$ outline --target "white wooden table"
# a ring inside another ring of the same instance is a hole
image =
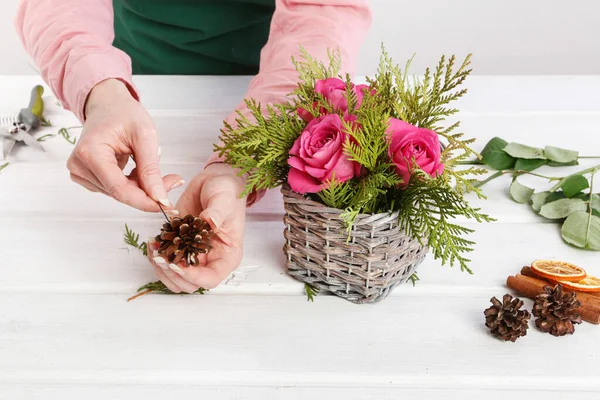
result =
[[[484,189],[491,199],[481,203],[499,222],[476,227],[477,249],[472,255],[473,276],[442,266],[429,256],[419,269],[420,283],[399,287],[382,304],[358,306],[325,294],[308,303],[301,284],[288,277],[283,269],[282,206],[279,191],[273,191],[249,213],[243,265],[225,283],[205,296],[149,295],[128,304],[126,300],[141,285],[156,278],[144,257],[122,243],[125,222],[144,238],[155,233],[162,217],[138,212],[72,184],[64,163],[73,147],[59,136],[45,142],[47,153],[20,147],[0,176],[0,399],[145,399],[198,396],[209,399],[297,399],[314,398],[375,399],[506,398],[596,399],[600,381],[599,327],[585,323],[577,327],[575,336],[556,338],[533,329],[515,344],[501,342],[488,335],[482,314],[492,296],[504,295],[506,277],[537,258],[562,258],[586,267],[591,274],[600,274],[600,253],[577,250],[562,242],[558,225],[545,222],[527,207],[513,203],[507,196],[509,178],[496,180]],[[471,91],[460,105],[464,131],[479,138],[478,150],[494,135],[530,144],[575,147],[584,155],[600,155],[600,76],[590,77],[472,77],[467,85]],[[200,171],[218,135],[221,121],[242,97],[248,78],[170,77],[139,77],[136,81],[160,131],[163,173],[180,173],[187,181]],[[32,86],[42,82],[36,77],[1,77],[0,113],[15,112],[26,103]],[[48,115],[54,126],[38,134],[55,133],[59,127],[77,125],[77,121],[48,98]]]

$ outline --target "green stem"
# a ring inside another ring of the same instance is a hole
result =
[[[578,175],[582,175],[588,173],[594,173],[599,170],[600,170],[600,164],[593,167],[588,168],[584,170],[577,172],[562,178],[560,180],[555,186],[550,189],[551,192],[554,192],[559,189],[566,180],[574,176]]]
[[[497,171],[497,172],[490,176],[486,179],[484,181],[478,182],[473,185],[473,187],[478,188],[479,188],[489,182],[501,176],[506,172],[502,171]]]
[[[9,164],[9,162],[4,163],[6,164],[0,165],[0,171],[7,167]]]
[[[529,171],[521,170],[513,170],[514,173],[519,175],[526,174],[542,178],[547,179],[550,181],[560,180],[562,178],[558,177],[551,177],[535,173]],[[507,171],[510,172],[512,171]]]
[[[459,161],[455,163],[458,165],[485,165],[483,161],[478,159],[477,160],[473,160]]]
[[[520,175],[526,174],[542,178],[551,181],[560,180],[560,177],[551,177],[523,170],[504,170],[502,171],[498,171],[489,177],[485,180],[477,183],[473,185],[476,189],[491,181],[505,174],[514,174],[515,176]]]
[[[578,159],[599,159],[600,157],[600,156],[579,156]]]
[[[600,166],[598,166],[592,171],[591,175],[590,184],[590,191],[588,205],[589,211],[587,228],[586,233],[586,246],[587,244],[587,238],[589,238],[591,227],[592,217],[593,213],[592,202],[592,196],[593,192],[594,180],[595,173],[599,170],[600,170]]]

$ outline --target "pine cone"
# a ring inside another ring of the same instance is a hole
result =
[[[580,324],[582,321],[580,316],[575,310],[582,305],[576,298],[576,293],[572,292],[564,292],[562,285],[558,284],[553,288],[549,286],[544,287],[545,292],[537,296],[534,304],[533,315],[537,318],[535,322],[537,327],[542,331],[557,336],[563,336],[567,334],[573,334],[575,330],[574,324]]]
[[[528,323],[531,316],[527,310],[520,310],[524,303],[518,298],[513,298],[510,294],[505,294],[503,298],[503,302],[501,302],[494,296],[490,301],[494,304],[483,312],[486,318],[486,325],[494,336],[505,341],[510,341],[515,342],[519,337],[527,335]]]
[[[160,234],[156,236],[155,240],[161,244],[157,252],[170,262],[176,264],[182,260],[186,261],[188,265],[198,266],[198,259],[196,255],[200,253],[208,253],[212,248],[210,243],[213,233],[208,223],[197,217],[189,214],[182,218],[176,217],[164,224]]]

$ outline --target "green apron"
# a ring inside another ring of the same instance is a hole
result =
[[[124,51],[132,58],[133,74],[204,75],[253,75],[258,72],[260,51],[267,41],[269,33],[271,20],[275,7],[274,0],[113,0],[115,37],[114,46]]]

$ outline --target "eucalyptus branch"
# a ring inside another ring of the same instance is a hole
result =
[[[560,179],[558,183],[553,187],[549,190],[553,192],[559,189],[564,182],[568,179],[574,176],[587,174],[588,173],[593,173],[597,172],[600,168],[600,164],[593,167],[588,168],[583,170],[569,175],[562,178],[557,178]]]

